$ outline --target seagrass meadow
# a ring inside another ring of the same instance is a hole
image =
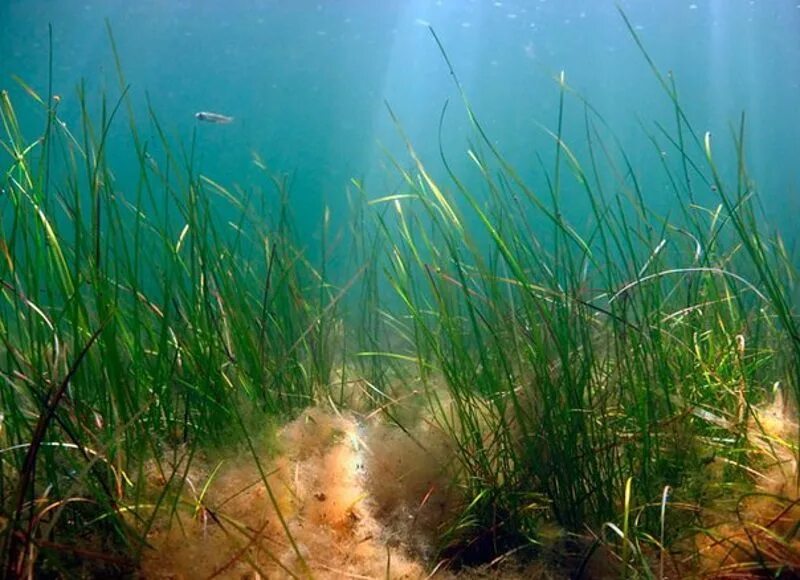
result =
[[[646,35],[621,8],[615,15],[655,94],[652,117],[637,115],[634,140],[561,70],[546,81],[547,118],[537,125],[540,148],[528,151],[524,167],[495,138],[462,81],[448,44],[432,26],[424,28],[429,53],[440,62],[452,98],[440,104],[429,142],[419,144],[405,131],[410,121],[388,99],[381,111],[400,146],[383,151],[382,179],[350,176],[338,199],[313,211],[298,202],[304,178],[250,150],[242,173],[217,175],[212,156],[203,154],[201,129],[181,136],[148,95],[132,88],[112,24],[104,30],[114,70],[102,92],[82,83],[70,94],[55,89],[51,27],[48,78],[15,78],[0,94],[0,558],[4,578],[795,578],[800,576],[800,484],[798,467],[800,372],[796,234],[773,225],[761,202],[769,194],[749,172],[748,115],[741,112],[713,135],[693,113],[695,96],[649,52]],[[767,160],[772,172],[789,171],[776,156]]]

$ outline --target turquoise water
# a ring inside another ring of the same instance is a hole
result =
[[[0,83],[20,105],[23,123],[34,136],[44,115],[33,106],[21,106],[23,91],[11,77],[17,74],[43,95],[48,91],[48,25],[52,25],[53,92],[61,96],[60,115],[68,125],[78,120],[76,87],[83,78],[98,110],[102,90],[113,100],[120,92],[105,22],[112,28],[138,119],[144,119],[148,97],[171,139],[187,143],[196,135],[198,168],[218,182],[250,188],[267,183],[251,162],[255,151],[272,170],[293,175],[292,202],[300,230],[314,246],[323,205],[329,205],[335,220],[346,212],[346,192],[352,177],[363,179],[371,197],[396,192],[401,180],[387,165],[385,147],[405,162],[402,146],[384,104],[389,102],[421,156],[435,175],[443,175],[438,156],[438,121],[444,102],[451,100],[444,126],[444,148],[454,167],[469,178],[468,123],[446,65],[426,25],[434,26],[489,136],[535,188],[545,187],[537,155],[548,165],[555,147],[541,127],[556,128],[559,72],[564,70],[568,84],[587,98],[609,123],[642,174],[657,173],[658,161],[641,128],[656,133],[654,120],[672,127],[673,111],[611,1],[493,0],[304,1],[165,1],[74,1],[6,0],[0,4]],[[797,0],[746,0],[674,1],[629,0],[620,3],[661,71],[673,71],[692,123],[699,132],[711,131],[721,152],[743,109],[747,114],[749,164],[770,218],[790,230],[790,216],[800,210],[800,4]],[[109,149],[119,188],[134,181],[136,168],[129,160],[127,124],[123,118],[114,126]],[[568,101],[566,135],[581,152],[583,109],[575,99]],[[667,186],[660,177],[645,182],[646,201],[667,212],[674,200],[664,194]],[[207,125],[194,120],[197,110],[215,111],[236,117],[231,125]],[[588,211],[577,191],[572,199],[568,184],[565,205],[578,223]],[[699,201],[713,203],[712,192],[697,191]],[[144,122],[144,138],[153,138],[152,129]]]

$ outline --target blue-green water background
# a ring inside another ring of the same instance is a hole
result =
[[[660,176],[645,182],[645,200],[664,212],[674,203],[642,128],[655,132],[653,120],[670,126],[675,116],[611,0],[364,0],[314,1],[62,0],[5,0],[0,3],[0,87],[8,89],[18,104],[26,99],[11,75],[17,75],[46,95],[48,74],[48,24],[53,30],[53,91],[62,97],[59,114],[69,127],[80,118],[76,86],[84,78],[91,103],[99,110],[100,94],[120,95],[105,22],[111,23],[136,113],[144,120],[147,95],[171,138],[188,141],[196,130],[198,167],[217,182],[247,188],[265,181],[252,162],[256,151],[273,171],[293,173],[292,204],[301,235],[315,246],[324,204],[338,217],[347,212],[346,191],[352,177],[363,179],[371,197],[393,193],[401,181],[387,165],[384,147],[403,158],[403,148],[384,105],[389,102],[421,156],[437,175],[443,174],[438,158],[438,119],[445,100],[451,100],[442,143],[457,171],[469,172],[466,152],[469,127],[446,65],[426,25],[435,28],[488,135],[534,187],[544,185],[536,154],[550,160],[554,144],[540,126],[556,127],[559,89],[554,79],[563,69],[569,85],[587,97],[619,136],[640,173]],[[726,142],[742,110],[747,112],[749,168],[759,188],[770,222],[791,234],[800,205],[800,0],[628,0],[620,3],[660,69],[673,71],[691,122],[699,132],[711,131],[717,144]],[[134,186],[138,170],[125,148],[130,141],[127,123],[121,118],[110,135],[109,153],[119,190]],[[40,129],[44,113],[31,104],[19,105],[21,120],[33,139]],[[567,108],[567,136],[581,141],[583,110],[575,100]],[[192,115],[199,110],[217,111],[237,118],[227,126],[199,124]],[[565,187],[565,204],[576,221],[589,212],[585,200]]]

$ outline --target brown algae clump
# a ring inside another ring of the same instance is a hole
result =
[[[800,495],[798,491],[797,441],[798,437],[797,413],[779,395],[773,403],[762,408],[753,408],[747,434],[754,451],[753,467],[748,470],[755,483],[754,492],[745,495],[736,502],[733,516],[717,517],[720,521],[697,535],[696,548],[704,574],[710,577],[761,577],[767,570],[779,577],[794,577],[800,573]]]
[[[144,553],[142,574],[149,578],[202,577],[238,578],[254,574],[271,577],[313,576],[317,578],[367,577],[424,578],[427,563],[423,558],[441,525],[452,515],[455,498],[441,467],[446,445],[429,434],[421,434],[431,448],[422,448],[400,429],[379,424],[363,425],[353,416],[311,408],[283,428],[279,435],[280,452],[275,456],[257,458],[267,478],[265,483],[254,457],[244,457],[190,470],[196,481],[187,482],[184,500],[171,519],[161,515],[147,539],[154,549]]]

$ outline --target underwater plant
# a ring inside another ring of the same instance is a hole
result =
[[[466,154],[474,173],[460,176],[443,145],[437,161],[424,160],[403,132],[401,118],[387,108],[407,148],[407,159],[390,158],[402,185],[380,198],[354,178],[345,238],[331,232],[329,210],[321,216],[319,262],[315,261],[293,226],[288,177],[272,173],[256,155],[266,187],[227,186],[198,168],[193,143],[175,143],[150,106],[144,122],[136,115],[110,30],[119,83],[118,97],[94,100],[78,87],[79,125],[69,128],[58,112],[63,98],[18,82],[43,118],[42,132],[24,135],[9,91],[0,93],[3,163],[0,232],[0,533],[4,577],[194,573],[212,576],[420,577],[425,575],[723,577],[765,574],[787,578],[800,572],[797,402],[800,395],[800,330],[796,313],[796,259],[760,217],[756,186],[746,171],[744,115],[733,133],[734,159],[720,169],[710,134],[695,130],[671,76],[660,73],[625,14],[621,15],[674,113],[674,126],[642,125],[654,165],[638,168],[611,124],[560,74],[556,79],[557,114],[549,151],[539,154],[533,185],[504,157],[479,120],[438,37],[432,31],[473,131]],[[117,183],[107,152],[111,128],[126,120],[134,181]],[[678,216],[661,216],[646,203],[645,191],[666,182],[680,209]],[[564,206],[580,196],[592,210],[587,223],[570,223]],[[329,263],[342,254],[350,270],[334,277]],[[715,205],[704,207],[695,202],[700,190],[716,193]],[[439,125],[440,143],[450,113],[445,104]],[[566,121],[575,118],[581,131],[567,135]]]

